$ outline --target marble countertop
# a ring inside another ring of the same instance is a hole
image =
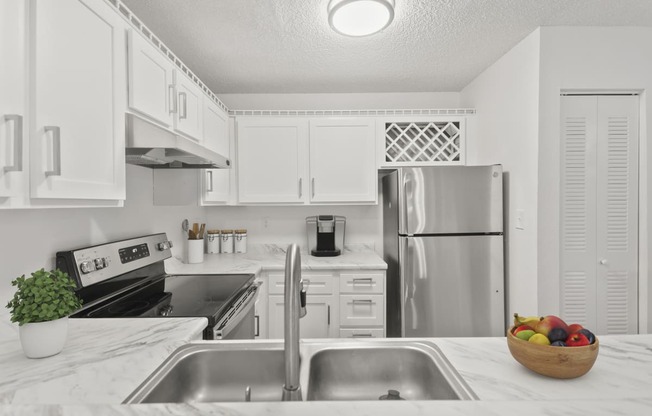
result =
[[[283,270],[285,266],[286,247],[272,244],[251,245],[246,253],[220,254],[205,254],[203,263],[187,264],[175,256],[165,261],[166,272],[170,274],[208,274],[257,273],[263,270]],[[309,255],[306,251],[301,251],[301,262],[303,270],[330,270],[344,269],[371,270],[386,269],[387,265],[370,245],[348,245],[340,256],[330,257],[316,257]]]
[[[68,339],[63,351],[58,355],[41,359],[29,359],[24,356],[18,336],[18,326],[9,322],[9,315],[0,316],[0,403],[5,404],[70,404],[87,403],[119,404],[178,347],[192,341],[201,339],[203,330],[208,324],[207,318],[141,319],[110,318],[86,319],[69,319]]]
[[[86,415],[116,414],[120,415],[193,414],[257,415],[263,413],[296,415],[310,413],[389,416],[396,413],[431,414],[435,411],[439,414],[511,414],[522,413],[525,405],[528,415],[549,414],[651,414],[652,407],[652,335],[602,336],[599,356],[593,369],[580,379],[558,380],[537,375],[524,368],[510,356],[505,338],[427,338],[437,345],[475,393],[481,401],[418,401],[395,403],[363,402],[240,403],[145,405],[119,405],[177,346],[199,339],[206,322],[204,318],[180,319],[71,319],[69,341],[63,352],[56,356],[38,360],[29,360],[22,355],[15,325],[5,322],[0,323],[2,334],[0,340],[0,414]]]

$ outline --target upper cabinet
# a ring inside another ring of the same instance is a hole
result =
[[[30,97],[32,109],[30,151],[30,189],[32,198],[94,199],[111,200],[125,199],[125,119],[126,86],[125,74],[126,60],[124,20],[102,0],[37,0],[30,3],[33,7],[30,13],[29,30],[32,47],[30,59],[32,64]]]
[[[203,128],[204,146],[220,154],[232,159],[233,155],[231,151],[229,116],[224,110],[207,97],[204,97]],[[231,186],[233,169],[209,169],[202,171],[201,182],[202,195],[201,202],[204,205],[219,204],[225,204],[232,200]]]
[[[177,109],[175,116],[175,129],[179,132],[195,140],[201,142],[203,138],[203,133],[202,114],[204,109],[203,102],[203,91],[183,73],[177,70],[175,74],[175,86]]]
[[[317,203],[348,202],[354,203],[377,202],[377,178],[375,144],[375,127],[373,118],[352,118],[350,119],[314,119],[310,121],[310,202]]]
[[[174,66],[172,62],[139,34],[131,29],[128,34],[128,95],[129,107],[138,113],[149,117],[168,127],[173,127],[176,110],[176,94],[174,80]]]
[[[26,0],[2,0],[0,4],[0,54],[2,61],[0,68],[0,199],[0,207],[8,207],[16,204],[15,197],[20,197],[25,191],[27,161],[25,153],[27,149],[25,123],[27,119],[27,108],[25,100],[26,92],[26,76],[27,72],[26,59]]]
[[[377,124],[378,143],[382,143],[379,156],[379,166],[393,168],[403,166],[456,165],[465,165],[465,117],[455,115],[438,115],[436,116],[400,116],[382,117],[378,119]]]
[[[307,178],[308,121],[304,119],[284,118],[245,118],[237,121],[237,155],[238,187],[239,203],[304,203]]]
[[[377,180],[374,123],[372,118],[344,118],[340,119],[322,118],[245,117],[237,120],[237,158],[239,203],[294,203],[298,204],[357,203],[375,203],[377,199]]]

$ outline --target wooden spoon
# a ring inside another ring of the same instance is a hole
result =
[[[188,238],[191,239],[197,239],[197,236],[195,232],[192,229],[188,231]]]

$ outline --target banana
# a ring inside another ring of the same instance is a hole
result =
[[[523,317],[519,315],[517,314],[519,313],[514,313],[514,326],[526,325],[533,326],[537,324],[542,318],[542,317],[537,316],[533,316]]]

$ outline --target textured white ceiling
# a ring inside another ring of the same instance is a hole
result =
[[[326,11],[328,0],[121,0],[216,93],[307,93],[330,92],[432,92],[459,91],[485,69],[539,26],[652,26],[652,0],[396,0],[395,21],[382,32],[365,38],[351,38],[338,35],[329,28]]]

